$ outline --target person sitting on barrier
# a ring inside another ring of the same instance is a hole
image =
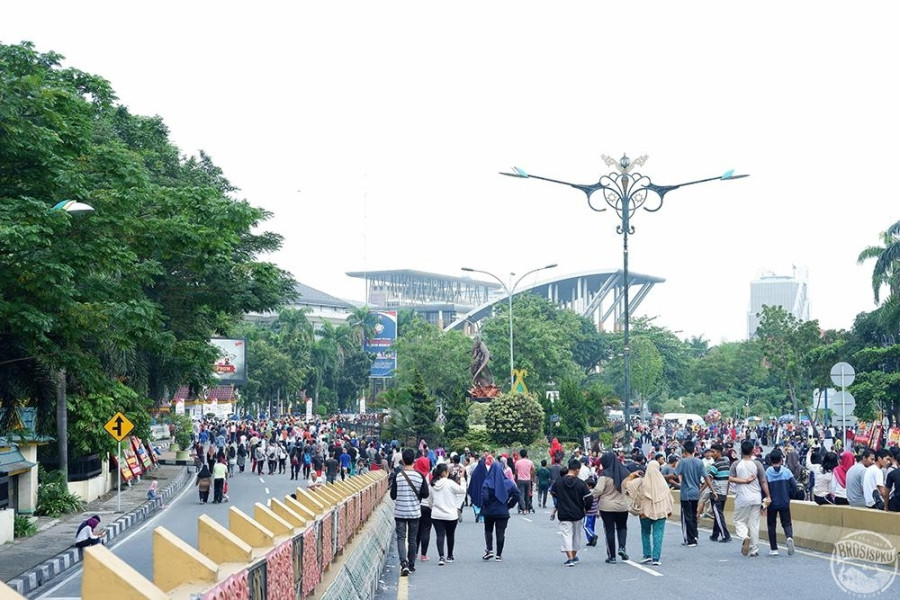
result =
[[[96,530],[100,522],[100,516],[94,515],[82,522],[76,532],[75,546],[79,548],[99,544],[102,542],[102,538],[106,536],[107,532],[105,530],[98,533]]]
[[[163,498],[162,494],[158,491],[158,481],[156,480],[151,481],[151,482],[147,492],[147,499],[150,501],[157,501],[160,507],[160,508],[164,508]]]

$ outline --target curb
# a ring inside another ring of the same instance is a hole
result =
[[[81,562],[82,558],[82,551],[74,546],[8,581],[7,585],[21,595],[28,595],[63,574]],[[161,510],[161,503],[156,501],[146,501],[140,506],[117,519],[107,527],[107,537],[103,545],[107,545],[132,527],[144,521]],[[166,501],[181,491],[191,479],[186,467],[161,493],[162,499]]]

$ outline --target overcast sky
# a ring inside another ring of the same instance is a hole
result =
[[[567,187],[497,175],[515,165],[537,175],[589,184],[608,171],[600,156],[650,156],[641,171],[659,185],[717,176],[731,168],[751,178],[690,187],[670,192],[660,212],[636,214],[630,256],[632,270],[665,278],[638,310],[684,336],[703,335],[713,343],[745,338],[750,282],[765,270],[790,275],[793,264],[809,268],[811,315],[825,328],[849,328],[858,312],[872,310],[871,264],[857,265],[856,256],[900,216],[893,177],[898,160],[897,8],[895,3],[791,2],[769,3],[675,2],[328,2],[288,3],[210,2],[30,2],[6,2],[0,20],[0,43],[35,42],[39,50],[60,52],[68,65],[106,77],[132,113],[162,116],[183,153],[208,152],[246,199],[275,213],[267,227],[285,235],[284,250],[271,258],[304,283],[344,298],[364,299],[363,282],[343,275],[350,270],[412,268],[457,276],[464,265],[506,275],[556,261],[556,274],[622,268],[621,241],[614,212],[593,213],[581,192]]]

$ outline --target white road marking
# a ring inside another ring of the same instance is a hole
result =
[[[268,496],[270,493],[270,492],[269,488],[265,488],[265,492]]]
[[[263,483],[264,483],[264,479],[261,477],[259,477],[260,482]]]
[[[636,568],[649,574],[659,577],[664,575],[660,572],[645,566],[637,563],[631,560],[627,560],[622,562]]]
[[[527,518],[523,516],[522,515],[522,519],[528,522],[533,522],[532,519]]]

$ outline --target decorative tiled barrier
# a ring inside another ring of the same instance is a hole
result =
[[[160,526],[154,532],[154,583],[130,569],[102,545],[85,549],[85,571],[82,583],[82,597],[179,598],[194,600],[262,600],[301,599],[313,595],[328,570],[331,582],[324,593],[333,598],[360,598],[359,590],[372,587],[372,577],[377,585],[378,570],[373,565],[382,564],[389,539],[390,511],[384,504],[376,514],[375,507],[385,498],[388,488],[387,475],[382,472],[354,477],[344,482],[311,491],[299,487],[294,497],[286,497],[284,501],[270,500],[268,507],[257,504],[252,518],[234,507],[229,508],[229,528],[202,516],[198,521],[198,548],[193,548]],[[374,543],[359,544],[347,559],[337,560],[370,516],[375,516],[372,524],[382,532]],[[342,596],[337,592],[345,587],[348,595]]]

